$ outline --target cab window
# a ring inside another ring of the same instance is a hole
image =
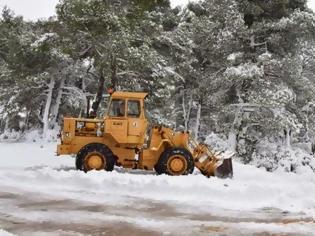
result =
[[[113,99],[111,102],[109,112],[109,116],[114,117],[124,117],[125,115],[125,100],[121,99]]]
[[[129,100],[128,102],[127,115],[128,117],[139,118],[141,113],[140,105],[140,101],[136,100]]]

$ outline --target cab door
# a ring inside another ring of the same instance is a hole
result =
[[[125,99],[112,99],[110,103],[109,110],[106,118],[105,119],[105,134],[109,134],[115,139],[117,143],[128,143],[127,135],[128,131],[128,120],[126,116],[126,106],[127,100]]]
[[[127,108],[128,128],[128,134],[127,132],[129,144],[130,143],[137,144],[143,144],[144,142],[147,126],[147,121],[144,114],[143,100],[132,99],[128,99],[127,104]]]

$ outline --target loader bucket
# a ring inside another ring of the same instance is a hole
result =
[[[231,178],[233,177],[232,156],[234,156],[234,153],[230,153],[227,155],[203,156],[198,158],[195,163],[195,166],[200,170],[202,174],[208,177],[215,176],[219,178]]]
[[[215,176],[219,178],[232,178],[233,176],[233,175],[232,158],[227,158],[229,159],[224,159],[222,164],[216,168],[215,172]]]
[[[232,158],[235,154],[235,152],[216,152],[211,149],[207,144],[202,143],[198,143],[194,140],[190,138],[190,143],[189,143],[192,148],[192,155],[195,161],[195,166],[200,170],[202,174],[208,177],[215,176],[221,178],[232,178],[233,176]]]

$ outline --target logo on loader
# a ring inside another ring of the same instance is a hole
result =
[[[117,125],[122,126],[124,124],[121,122],[113,122],[113,125]]]

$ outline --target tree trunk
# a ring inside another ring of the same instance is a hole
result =
[[[185,96],[185,92],[183,92],[182,101],[183,116],[184,122],[185,131],[188,131],[190,118],[192,106],[193,100],[192,96],[190,95],[188,106],[187,110],[186,107],[186,103]]]
[[[22,129],[22,133],[24,133],[26,129],[27,131],[29,127],[29,118],[32,111],[31,110],[31,109],[27,112],[24,122],[25,123],[23,128]]]
[[[9,124],[10,118],[9,120],[9,115],[8,113],[5,119],[5,122],[4,131],[7,131],[9,128]]]
[[[0,121],[0,133],[4,132],[4,126],[3,128],[4,125],[3,124],[4,122],[1,118]]]
[[[286,147],[290,149],[291,147],[291,129],[287,128],[286,130],[285,128],[285,133]]]
[[[90,115],[90,117],[95,117],[97,114],[98,109],[100,104],[102,100],[104,89],[105,78],[104,77],[102,73],[101,76],[99,78],[98,84],[98,88],[96,96],[94,101],[92,105],[92,111]]]
[[[200,124],[201,114],[201,109],[202,107],[200,102],[199,101],[197,108],[197,114],[195,128],[194,133],[195,139],[198,139],[199,135]]]
[[[49,117],[50,109],[52,101],[53,90],[55,85],[55,79],[52,77],[48,86],[48,90],[46,102],[45,106],[44,113],[42,120],[43,124],[43,139],[46,139],[47,133],[49,126]]]
[[[230,149],[232,152],[236,152],[237,148],[237,136],[234,131],[231,130],[228,135],[228,144],[230,148]]]
[[[62,78],[60,82],[60,85],[58,89],[58,92],[55,104],[52,111],[52,114],[51,127],[54,128],[58,122],[58,117],[60,105],[63,93],[63,90],[65,82],[65,78]]]
[[[82,78],[82,90],[85,96],[84,99],[84,110],[83,108],[84,113],[83,113],[85,118],[88,118],[89,117],[90,109],[90,98],[87,96],[86,91],[86,85],[85,78]]]
[[[240,107],[235,111],[235,115],[233,123],[228,135],[228,143],[231,150],[231,151],[236,152],[237,152],[239,139],[239,135],[241,130],[242,116],[242,108]]]
[[[86,112],[86,118],[89,118],[90,110],[90,99],[91,98],[87,97],[87,101]]]
[[[185,98],[185,93],[183,90],[182,95],[182,106],[183,114],[183,118],[185,129],[186,131],[186,117],[187,115],[185,103],[186,103]]]
[[[117,63],[116,56],[112,54],[111,57],[111,89],[112,87],[115,91],[116,90],[118,85],[117,68]]]

